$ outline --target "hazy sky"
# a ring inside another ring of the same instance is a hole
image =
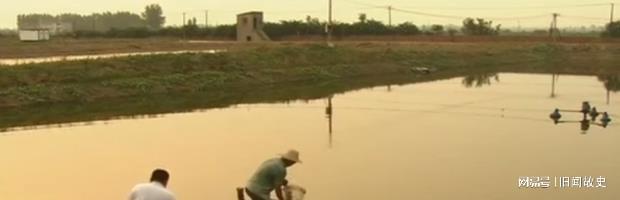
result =
[[[610,7],[610,1],[602,0],[472,0],[466,1],[443,0],[334,0],[334,20],[348,22],[357,20],[358,13],[367,13],[368,17],[387,22],[388,16],[387,8],[373,8],[372,5],[386,6],[391,4],[394,8],[422,13],[415,14],[396,10],[392,12],[393,23],[400,23],[404,21],[411,21],[416,24],[461,24],[462,18],[466,16],[493,18],[505,27],[548,27],[551,19],[551,12],[559,12],[562,16],[559,20],[559,26],[602,25],[609,21]],[[19,0],[6,3],[0,8],[0,28],[16,28],[16,15],[24,13],[48,13],[52,14],[67,13],[89,14],[93,12],[116,11],[128,11],[138,13],[143,11],[145,5],[152,3],[157,3],[161,5],[167,18],[167,25],[182,24],[182,13],[186,12],[188,18],[195,16],[200,24],[204,24],[204,10],[209,10],[209,24],[215,24],[234,23],[235,14],[252,10],[265,11],[265,21],[276,21],[288,19],[304,19],[308,15],[325,20],[327,16],[327,0],[265,0],[261,1],[249,0],[103,0]],[[617,3],[617,10],[620,10],[620,3]],[[620,19],[620,12],[617,12],[617,19]],[[435,16],[423,15],[430,14]]]

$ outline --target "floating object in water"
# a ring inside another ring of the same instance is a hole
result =
[[[583,101],[581,110],[561,110],[557,108],[552,112],[549,116],[555,124],[564,123],[581,123],[581,130],[585,132],[582,133],[586,134],[586,131],[590,129],[591,125],[599,126],[605,128],[608,126],[611,121],[610,115],[606,112],[599,112],[597,108],[590,105],[589,101]],[[579,121],[561,121],[562,116],[559,111],[568,112],[583,113],[583,119]],[[597,123],[597,117],[602,116],[600,120],[601,123]],[[590,119],[587,118],[590,117]]]
[[[589,102],[588,101],[584,101],[582,104],[582,107],[581,112],[585,114],[584,115],[588,113],[590,113],[591,109],[591,106]]]
[[[601,119],[601,122],[606,123],[608,123],[612,121],[607,112],[604,112]]]
[[[596,121],[597,117],[601,114],[597,111],[596,107],[593,107],[590,112],[591,121]]]
[[[556,108],[550,115],[550,117],[554,122],[555,124],[559,123],[560,118],[561,120],[562,115],[560,114],[560,110]]]
[[[584,135],[586,130],[587,132],[590,128],[590,121],[586,119],[585,119],[581,121],[580,122],[581,126],[581,130],[584,131]]]
[[[601,124],[605,129],[608,126],[611,121],[611,119],[606,111],[604,114],[603,112],[603,117],[601,119]]]

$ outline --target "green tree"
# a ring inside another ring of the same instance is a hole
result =
[[[368,20],[364,21],[366,22],[359,22],[352,24],[351,29],[352,27],[351,33],[361,35],[383,35],[389,33],[390,29],[384,24],[382,22],[372,19]]]
[[[408,35],[415,35],[420,34],[420,31],[418,27],[412,23],[410,22],[405,22],[401,24],[400,24],[395,27],[395,31],[397,34]]]
[[[620,37],[620,21],[615,21],[617,22],[608,23],[604,32],[603,31],[603,36],[610,37]]]
[[[145,6],[145,10],[142,14],[142,18],[146,21],[147,26],[151,29],[157,30],[161,28],[164,25],[165,21],[165,17],[163,17],[163,11],[161,7],[157,4],[153,4]]]
[[[496,26],[497,27],[493,27],[493,22],[491,21],[487,21],[481,18],[478,18],[474,20],[473,18],[466,18],[463,22],[462,32],[467,35],[496,35],[498,34],[500,30],[501,24]]]
[[[358,17],[360,23],[366,23],[367,21],[367,15],[364,13],[360,13]]]
[[[444,31],[444,26],[436,24],[435,24],[431,26],[431,33],[434,35],[443,35]]]

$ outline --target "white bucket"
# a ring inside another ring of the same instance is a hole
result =
[[[303,200],[306,193],[306,190],[302,187],[295,185],[290,185],[290,184],[284,188],[284,199],[287,200]]]

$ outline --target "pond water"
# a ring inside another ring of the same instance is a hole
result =
[[[582,101],[588,101],[600,111],[610,112],[615,119],[620,110],[616,93],[608,92],[596,76],[562,76],[522,74],[494,74],[489,76],[461,78],[409,85],[377,87],[336,95],[329,99],[272,104],[248,104],[196,112],[168,114],[154,118],[101,121],[82,126],[9,131],[0,136],[0,199],[41,200],[98,200],[125,199],[133,185],[147,180],[152,169],[162,166],[171,172],[170,189],[177,194],[177,199],[192,200],[217,199],[236,199],[235,188],[243,185],[255,169],[262,161],[290,148],[298,149],[304,162],[289,169],[289,180],[308,189],[307,199],[327,200],[428,199],[452,200],[457,199],[617,199],[620,195],[620,171],[620,128],[613,122],[605,128],[594,125],[584,132],[579,123],[553,123],[548,116],[554,108],[580,110]],[[606,188],[554,188],[554,177],[604,176]],[[518,188],[519,177],[551,177],[551,187],[546,189]],[[581,120],[580,113],[563,113],[563,121]],[[331,101],[331,115],[325,114]]]

